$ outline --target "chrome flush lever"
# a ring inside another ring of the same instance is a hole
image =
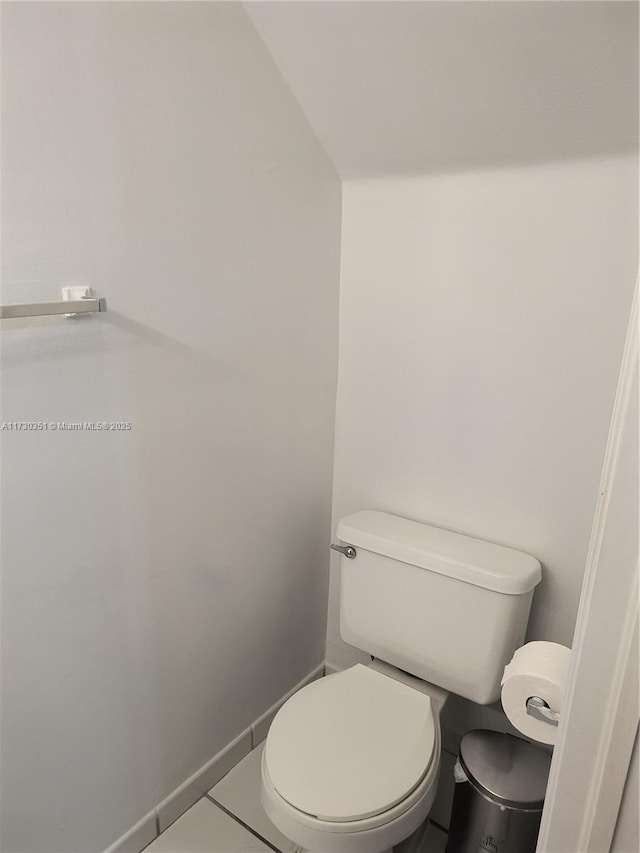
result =
[[[339,545],[332,543],[330,548],[341,553],[349,559],[354,559],[357,554],[356,550],[353,546],[349,545]]]

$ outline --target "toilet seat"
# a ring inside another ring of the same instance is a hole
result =
[[[261,765],[262,786],[261,791],[261,799],[267,813],[274,823],[289,837],[293,838],[294,834],[290,828],[281,824],[282,819],[290,821],[300,829],[311,830],[325,838],[331,834],[334,838],[341,836],[352,838],[357,835],[364,836],[371,832],[377,831],[412,814],[417,809],[425,811],[418,823],[426,816],[435,795],[435,782],[438,778],[439,764],[433,761],[428,771],[409,796],[391,808],[372,817],[351,821],[327,821],[297,809],[282,797],[275,788],[266,765],[266,758],[264,750]]]
[[[264,776],[277,794],[304,819],[306,814],[312,822],[324,822],[335,831],[354,831],[353,822],[368,828],[385,823],[412,806],[422,795],[422,783],[437,758],[439,741],[429,695],[358,663],[347,670],[314,682],[292,696],[276,715],[267,738],[263,760]]]

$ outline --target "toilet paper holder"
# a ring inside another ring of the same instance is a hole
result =
[[[541,698],[536,696],[532,696],[527,699],[526,706],[526,713],[536,719],[540,721],[549,723],[554,726],[558,726],[560,714],[550,708],[547,702]]]

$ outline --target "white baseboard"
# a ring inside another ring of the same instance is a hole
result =
[[[107,849],[104,853],[139,853],[219,781],[256,746],[265,738],[273,718],[282,704],[296,692],[307,684],[323,676],[325,667],[323,662],[289,691],[231,742],[170,794],[140,821]]]
[[[233,741],[211,759],[162,801],[155,809],[158,820],[158,828],[160,833],[166,829],[195,803],[251,751],[252,735],[252,726],[246,729]]]
[[[104,853],[138,853],[151,843],[157,836],[157,824],[155,809],[150,812],[140,821],[107,849]]]

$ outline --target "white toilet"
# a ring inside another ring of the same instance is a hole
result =
[[[542,576],[539,561],[522,552],[380,512],[364,511],[342,518],[336,530],[341,542],[340,629],[343,640],[374,657],[369,666],[360,664],[309,684],[288,700],[277,713],[268,734],[262,760],[261,800],[268,815],[279,830],[303,849],[320,853],[385,853],[416,830],[429,813],[437,787],[440,753],[440,713],[449,691],[484,705],[499,699],[501,673],[524,638],[534,588]]]

